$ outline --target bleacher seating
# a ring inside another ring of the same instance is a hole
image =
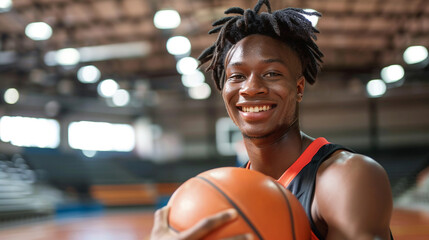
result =
[[[16,154],[12,156],[2,155],[0,157],[0,223],[18,219],[23,219],[51,215],[53,211],[53,200],[47,192],[49,190],[44,187],[37,184],[35,171],[30,168],[25,159],[20,155]]]

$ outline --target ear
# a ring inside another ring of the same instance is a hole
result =
[[[304,76],[301,76],[297,81],[297,102],[301,102],[302,101],[305,87],[305,84],[306,80]]]

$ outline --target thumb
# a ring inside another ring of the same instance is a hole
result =
[[[168,215],[170,210],[170,206],[167,206],[160,209],[159,209],[155,212],[155,216],[154,223],[155,223],[154,228],[158,228],[163,229],[168,228]]]

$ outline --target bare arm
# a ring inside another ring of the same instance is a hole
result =
[[[318,215],[324,220],[328,228],[326,240],[334,240],[338,239],[369,240],[381,239],[386,240],[390,239],[390,233],[389,226],[393,203],[392,198],[389,181],[383,168],[373,160],[365,156],[344,152],[335,157],[338,158],[318,174],[315,197]]]
[[[237,212],[232,209],[227,210],[201,220],[196,225],[185,231],[178,233],[175,232],[168,227],[168,220],[169,206],[163,208],[156,211],[155,214],[154,224],[151,235],[151,240],[195,240],[202,239],[206,235],[217,228],[225,224],[233,219],[237,216]],[[238,235],[224,240],[245,240],[252,239],[252,235]]]

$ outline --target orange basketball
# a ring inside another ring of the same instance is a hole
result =
[[[251,233],[255,239],[278,240],[306,240],[310,239],[310,226],[305,212],[299,201],[294,197],[292,193],[277,183],[274,179],[256,171],[231,167],[225,167],[206,171],[190,179],[181,185],[175,192],[168,203],[171,207],[169,217],[169,224],[171,228],[179,232],[189,228],[203,218],[230,208],[235,208],[239,216],[210,234],[205,238],[206,240],[226,238],[240,234]]]

